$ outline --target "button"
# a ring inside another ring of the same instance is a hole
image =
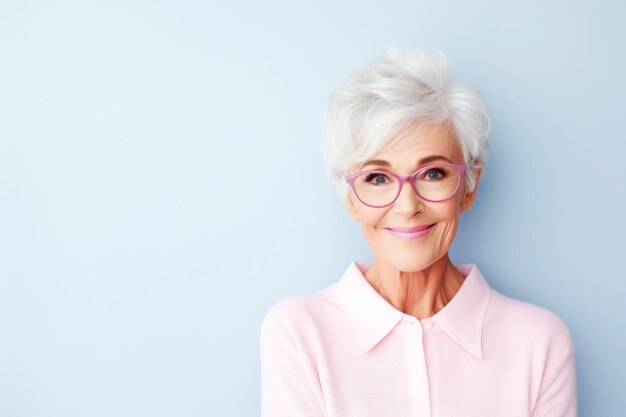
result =
[[[432,330],[433,328],[433,324],[429,321],[427,321],[423,323],[423,328],[428,331]]]

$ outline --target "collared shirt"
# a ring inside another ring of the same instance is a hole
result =
[[[321,291],[280,301],[268,311],[261,328],[262,417],[273,417],[572,417],[576,416],[576,381],[573,345],[567,328],[559,318],[545,309],[505,297],[491,288],[475,265],[455,266],[465,278],[461,286],[450,302],[432,317],[420,320],[396,309],[374,290],[364,276],[367,264],[352,262],[340,281]]]

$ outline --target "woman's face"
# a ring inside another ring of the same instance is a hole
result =
[[[417,196],[409,183],[404,184],[398,197],[394,203],[382,208],[372,208],[360,202],[350,189],[347,204],[351,216],[361,223],[365,237],[374,253],[375,261],[387,263],[396,270],[410,272],[424,270],[447,254],[457,230],[459,214],[470,208],[476,191],[467,193],[465,182],[463,178],[457,192],[451,199],[441,202],[429,202]],[[453,132],[443,126],[431,125],[420,129],[410,128],[403,132],[399,145],[383,150],[372,158],[373,163],[366,162],[353,168],[350,173],[372,169],[385,169],[403,176],[410,175],[422,167],[438,163],[465,164],[461,150]],[[410,227],[426,228],[422,231],[411,235],[394,233],[393,228],[407,228]]]

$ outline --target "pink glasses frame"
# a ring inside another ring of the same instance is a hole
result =
[[[405,182],[409,183],[415,194],[424,200],[431,202],[441,202],[446,201],[453,197],[458,191],[462,178],[466,171],[470,166],[474,160],[470,160],[466,165],[456,164],[450,164],[446,163],[442,164],[434,164],[421,168],[412,174],[407,176],[401,176],[384,169],[376,169],[363,171],[355,173],[346,177],[346,181],[351,187],[355,195],[363,204],[373,208],[381,208],[386,207],[394,203],[400,194],[403,186]],[[357,177],[364,174],[374,172],[380,172],[388,174],[396,178],[399,182],[398,192],[391,202],[385,205],[376,206],[364,202],[358,195],[355,188],[354,182]],[[455,190],[448,198],[439,200],[433,200],[426,198],[420,194],[415,186],[414,179],[422,172],[439,166],[454,167],[459,173],[459,178]]]

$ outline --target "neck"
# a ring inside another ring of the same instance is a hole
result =
[[[411,272],[399,271],[389,264],[375,259],[364,275],[372,287],[393,306],[400,311],[420,319],[433,316],[449,302],[459,289],[464,278],[453,265],[447,254],[433,264],[421,271]]]

